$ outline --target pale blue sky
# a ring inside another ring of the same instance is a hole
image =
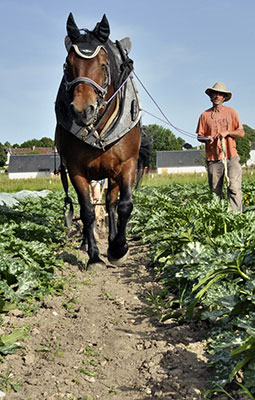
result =
[[[1,142],[21,143],[32,138],[54,137],[55,122],[54,103],[57,91],[62,75],[62,68],[66,55],[64,44],[67,16],[72,12],[79,28],[93,29],[105,12],[110,24],[112,41],[119,40],[128,35],[133,40],[130,56],[134,61],[135,72],[172,124],[191,133],[195,133],[198,118],[202,111],[209,107],[211,103],[204,91],[218,81],[222,81],[233,94],[231,101],[227,104],[238,111],[243,123],[255,128],[255,80],[254,76],[255,66],[254,54],[255,32],[254,27],[255,5],[254,0],[166,0],[130,0],[126,2],[118,0],[101,1],[63,0],[0,0],[0,50],[1,54],[0,71],[1,80],[0,113],[1,118],[0,137]],[[143,109],[159,117],[163,118],[138,81],[137,84]],[[146,125],[154,123],[167,127],[169,126],[143,112],[142,122]],[[194,145],[198,145],[197,141],[176,131],[169,127],[175,135]]]

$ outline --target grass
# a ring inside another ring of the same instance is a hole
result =
[[[182,184],[203,183],[207,182],[207,172],[197,173],[190,173],[166,174],[168,173],[163,174],[159,174],[155,171],[156,172],[151,172],[147,175],[143,176],[142,185],[147,186],[159,186],[171,184]],[[255,170],[252,168],[247,169],[243,168],[243,181],[250,181],[255,182]]]
[[[12,378],[13,378],[13,374],[10,372],[10,368],[9,366],[5,374],[1,375],[0,376],[0,386],[1,390],[8,392],[12,390],[17,393],[20,387],[20,383],[18,382],[14,382]]]
[[[53,175],[52,177],[42,178],[18,179],[9,179],[8,174],[0,173],[0,192],[11,193],[18,192],[24,190],[38,191],[41,190],[50,190],[54,191],[63,189],[60,177],[59,175]],[[206,183],[207,181],[207,173],[202,173],[170,174],[159,174],[155,171],[148,174],[144,176],[141,185],[144,186],[159,186],[171,184]],[[243,181],[250,181],[255,182],[255,174],[252,168],[248,170],[243,169]]]
[[[34,191],[43,190],[57,190],[62,189],[62,185],[61,181],[60,176],[54,176],[47,178],[14,179],[9,179],[8,174],[0,174],[0,192],[11,193],[18,192],[24,190],[30,190]],[[156,173],[150,173],[143,178],[142,185],[151,186],[160,186],[175,183],[193,183],[206,182],[207,178],[206,173],[186,174],[160,174]]]
[[[8,174],[0,173],[0,192],[9,193],[20,192],[18,191],[27,190],[35,191],[44,190],[53,190],[51,191],[62,189],[62,185],[61,181],[60,176],[55,176],[44,178],[17,179],[9,179]]]
[[[207,175],[206,173],[178,174],[159,174],[156,172],[150,172],[149,174],[144,176],[142,181],[142,185],[145,186],[159,186],[177,183],[181,184],[190,183],[199,183],[206,182],[207,180]]]

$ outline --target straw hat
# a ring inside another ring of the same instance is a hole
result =
[[[205,91],[206,94],[210,97],[211,97],[211,92],[213,91],[220,92],[225,94],[225,100],[223,101],[229,101],[231,99],[232,95],[232,93],[227,91],[226,88],[225,84],[221,82],[218,82],[214,84],[212,88],[207,88]]]

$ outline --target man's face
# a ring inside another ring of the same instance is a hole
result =
[[[219,106],[224,102],[225,98],[225,94],[221,92],[213,91],[211,91],[211,96],[210,94],[211,100],[212,102],[215,107]]]

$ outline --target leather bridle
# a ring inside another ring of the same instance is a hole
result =
[[[67,91],[68,91],[78,84],[82,83],[83,84],[87,84],[91,86],[97,94],[103,98],[104,98],[107,92],[108,86],[110,85],[111,81],[110,70],[109,63],[108,61],[106,68],[106,72],[103,86],[101,86],[94,81],[88,77],[78,77],[71,81],[68,81],[67,77],[68,73],[68,69],[70,68],[66,62],[63,67],[64,73],[64,83]]]

